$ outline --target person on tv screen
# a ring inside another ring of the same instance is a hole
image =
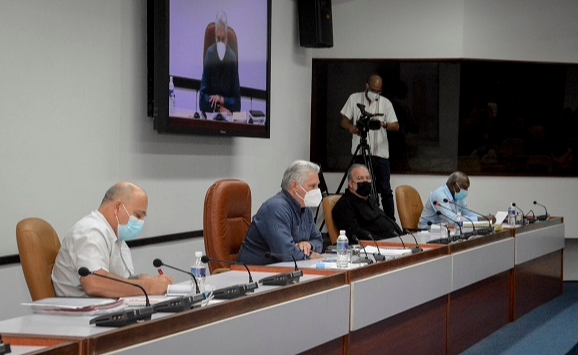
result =
[[[217,112],[229,114],[232,112],[240,111],[240,89],[238,69],[238,60],[237,56],[233,50],[228,44],[228,27],[226,14],[221,11],[217,13],[215,24],[215,43],[209,46],[206,52],[203,63],[203,70],[201,82],[199,104],[201,111],[206,112]]]
[[[173,278],[166,275],[150,276],[142,274],[135,274],[130,250],[125,241],[135,238],[142,229],[147,211],[148,199],[146,192],[141,188],[129,182],[119,182],[108,189],[98,209],[78,221],[64,237],[52,271],[52,280],[56,295],[60,297],[117,297],[142,295],[142,291],[137,287],[92,275],[80,277],[78,271],[83,266],[93,273],[142,286],[148,294],[159,295],[166,293],[169,284],[173,283]]]
[[[318,175],[320,169],[318,165],[304,160],[296,160],[286,170],[283,176],[281,184],[282,190],[264,202],[255,215],[243,241],[236,261],[254,265],[264,265],[282,261],[293,261],[292,255],[296,260],[322,257],[321,253],[323,241],[322,236],[316,225],[310,207],[318,207],[323,197],[318,186],[320,181]],[[265,256],[269,252],[277,255],[271,256]]]

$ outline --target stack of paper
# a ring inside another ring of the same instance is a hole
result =
[[[55,314],[83,316],[89,316],[103,314],[117,311],[126,308],[126,305],[122,299],[100,298],[83,298],[61,297],[55,297],[53,298],[47,298],[35,301],[31,303],[22,303],[22,305],[30,306],[34,313]]]
[[[410,249],[400,248],[392,248],[383,247],[379,248],[379,250],[382,255],[389,256],[403,256],[401,255],[411,254],[411,250]],[[365,246],[365,251],[369,254],[377,253],[378,251],[377,247],[371,246]]]

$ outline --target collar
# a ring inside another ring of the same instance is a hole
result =
[[[295,213],[301,214],[305,212],[306,208],[307,207],[303,208],[301,206],[291,194],[285,190],[281,190],[282,195],[288,202],[290,206]]]

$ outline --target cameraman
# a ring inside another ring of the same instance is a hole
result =
[[[377,191],[381,196],[382,208],[387,216],[394,219],[394,203],[390,180],[389,148],[388,144],[387,131],[399,131],[399,126],[392,103],[386,98],[381,96],[382,80],[379,75],[374,74],[369,77],[365,85],[365,91],[351,94],[341,111],[341,126],[353,135],[352,144],[352,154],[354,154],[363,137],[367,137],[367,142],[371,156],[371,163],[375,177]],[[364,111],[368,114],[379,114],[383,115],[373,117],[368,120],[364,119],[361,109],[358,104],[365,106]],[[363,160],[362,151],[358,150],[354,161],[359,164],[367,164]]]

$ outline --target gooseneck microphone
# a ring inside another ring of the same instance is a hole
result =
[[[533,204],[536,205],[543,207],[545,211],[545,213],[544,215],[540,215],[536,217],[537,219],[541,221],[545,220],[549,218],[549,215],[547,211],[546,206],[541,204],[536,201],[533,201]]]
[[[88,268],[84,267],[79,268],[78,273],[81,277],[85,277],[91,275],[107,279],[139,288],[145,296],[146,303],[144,308],[130,309],[107,314],[94,318],[89,321],[89,324],[94,324],[95,326],[114,327],[119,327],[145,321],[150,320],[152,315],[156,311],[150,305],[148,294],[143,287],[137,284],[91,272]]]
[[[416,244],[416,246],[412,248],[411,247],[412,253],[420,252],[424,250],[419,246],[417,239],[413,233],[408,229],[404,229],[403,232],[407,234],[410,234],[413,238]]]
[[[462,227],[453,219],[452,219],[445,215],[440,211],[438,210],[436,213],[436,215],[440,216],[453,223],[459,227],[459,232],[460,236],[463,235]],[[459,239],[459,236],[458,237]]]
[[[267,259],[273,257],[282,260],[286,256],[290,256],[293,260],[296,269],[292,272],[285,273],[281,273],[266,277],[258,281],[263,285],[268,286],[283,286],[298,283],[303,273],[302,271],[298,269],[297,263],[295,257],[291,254],[286,254],[266,252],[264,255]]]
[[[525,224],[525,220],[528,218],[525,217],[525,213],[517,206],[515,202],[512,202],[511,205],[515,208],[521,212],[522,216],[522,226],[526,225]]]
[[[215,259],[204,255],[200,258],[203,263],[216,262],[226,263],[234,265],[243,265],[247,271],[249,275],[249,283],[253,283],[253,279],[250,271],[246,263],[242,262],[226,260]]]
[[[246,269],[249,275],[249,284],[241,284],[230,286],[220,289],[213,291],[213,296],[217,299],[233,299],[238,297],[243,296],[248,292],[251,292],[258,288],[258,284],[254,282],[252,276],[248,267],[245,262],[240,262],[227,260],[223,260],[211,258],[205,255],[200,258],[203,263],[216,262],[226,263],[236,265],[243,265]]]
[[[443,200],[444,203],[449,203],[480,216],[485,219],[488,223],[488,227],[486,228],[480,228],[477,230],[477,234],[484,235],[482,234],[487,234],[493,232],[493,228],[490,219],[486,216],[480,213],[470,209],[464,206],[462,206],[454,202],[449,200],[445,197]],[[467,219],[471,221],[469,218]],[[473,227],[473,223],[472,221],[472,225]],[[475,226],[474,228],[474,232],[475,230]],[[468,217],[463,216],[466,218]]]
[[[161,259],[157,258],[153,260],[153,265],[157,268],[164,266],[172,269],[186,274],[191,276],[195,284],[196,293],[199,294],[201,293],[196,279],[195,275],[188,271],[177,268],[163,263]]]
[[[356,235],[352,235],[352,239],[358,243],[358,245],[361,245],[365,254],[365,259],[363,262],[367,262],[368,264],[372,264],[373,262],[372,260],[368,258],[368,254],[367,253],[364,245],[360,243],[360,242]],[[357,262],[360,263],[363,261],[361,261]]]
[[[372,240],[375,245],[377,249],[377,253],[374,253],[373,255],[376,262],[385,261],[386,257],[385,256],[381,254],[380,249],[377,243],[373,237],[369,232],[367,235],[371,240]]]

